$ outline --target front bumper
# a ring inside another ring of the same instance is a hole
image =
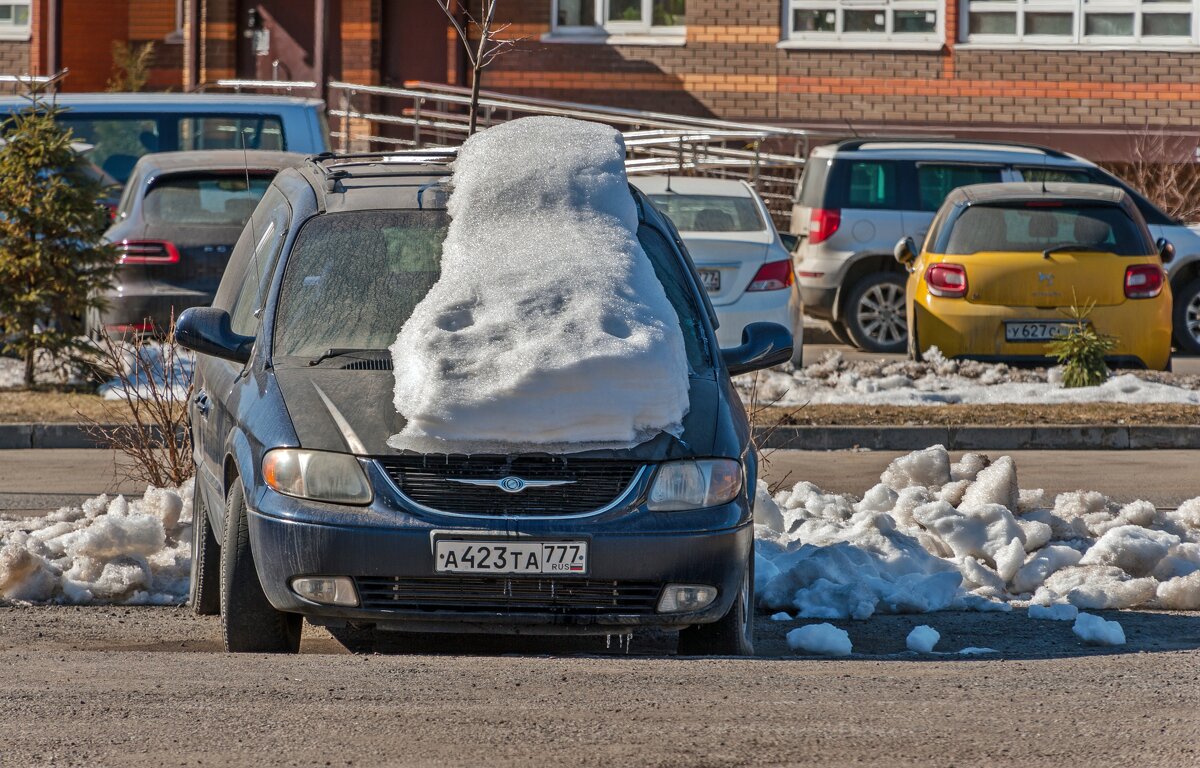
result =
[[[592,518],[553,520],[445,516],[402,508],[403,501],[384,493],[370,507],[358,510],[292,499],[265,490],[255,493],[257,508],[249,511],[250,538],[260,580],[269,602],[279,610],[303,614],[313,623],[331,625],[350,623],[411,632],[476,632],[530,634],[607,634],[639,627],[678,628],[718,620],[727,613],[737,593],[752,551],[753,531],[745,495],[722,507],[683,513],[649,513],[642,506]],[[493,539],[586,539],[589,543],[589,572],[579,576],[460,576],[434,573],[434,540],[441,535],[460,536],[465,534]],[[291,579],[301,576],[348,576],[354,579],[361,603],[354,607],[320,605],[299,597],[290,588]],[[661,614],[653,610],[662,587],[669,583],[700,584],[718,587],[718,598],[701,612]],[[606,590],[611,594],[611,610],[601,604],[577,605],[578,591],[592,596]],[[441,590],[437,599],[426,599],[431,589]],[[413,588],[426,597],[411,598]],[[372,597],[363,604],[364,587]],[[636,592],[637,602],[624,599]],[[479,591],[488,595],[481,605]]]

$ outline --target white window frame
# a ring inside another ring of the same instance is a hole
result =
[[[25,25],[7,24],[0,24],[0,40],[11,41],[28,41],[31,37],[31,27],[32,15],[31,0],[7,0],[0,2],[0,6],[11,6],[15,10],[19,7],[25,7],[28,21]]]
[[[640,0],[642,9],[642,19],[638,21],[607,21],[610,0],[594,0],[594,16],[593,23],[568,26],[558,24],[559,0],[553,0],[551,7],[551,35],[565,37],[570,36],[584,38],[601,38],[649,36],[664,38],[684,38],[686,34],[686,25],[658,26],[652,24],[653,14],[653,0]]]
[[[1036,47],[1127,47],[1169,48],[1192,47],[1200,45],[1200,0],[1170,0],[1163,2],[1143,2],[1139,0],[967,0],[963,3],[964,18],[962,38],[965,43],[985,45],[1008,44]],[[1133,35],[1086,35],[1085,14],[1090,13],[1112,13],[1133,16]],[[1064,35],[1034,35],[1025,33],[1027,13],[1069,13],[1073,14],[1071,33]],[[1144,19],[1149,15],[1190,13],[1190,28],[1188,36],[1143,35]],[[1016,14],[1016,28],[1014,34],[972,34],[969,29],[972,15],[988,12]]]
[[[840,48],[869,48],[934,49],[942,47],[945,41],[945,0],[787,0],[784,8],[786,15],[784,26],[785,38],[779,47],[800,48],[817,47]],[[915,11],[936,14],[934,29],[927,33],[906,33],[893,31],[896,11]],[[836,15],[834,31],[826,32],[796,30],[795,25],[795,12],[804,10],[833,11]],[[880,32],[844,32],[845,15],[846,11],[876,11],[884,14],[884,30]]]

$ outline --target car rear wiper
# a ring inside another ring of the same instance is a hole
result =
[[[1105,250],[1100,248],[1095,244],[1072,243],[1064,243],[1048,248],[1043,251],[1043,258],[1049,259],[1051,254],[1064,251],[1083,250],[1090,251]]]
[[[329,348],[318,356],[308,361],[308,366],[314,366],[327,359],[341,356],[364,353],[373,353],[386,352],[386,349],[372,348]]]

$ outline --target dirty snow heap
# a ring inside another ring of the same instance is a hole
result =
[[[573,451],[596,447],[630,447],[663,432],[679,435],[688,406],[688,367],[678,317],[636,236],[637,214],[624,171],[625,149],[621,135],[607,126],[553,117],[532,117],[509,122],[474,135],[463,146],[454,165],[453,188],[448,207],[452,220],[443,248],[441,277],[406,322],[391,349],[396,370],[395,405],[408,424],[389,441],[394,447],[433,452],[468,452],[492,448]]]

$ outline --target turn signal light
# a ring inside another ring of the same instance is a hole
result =
[[[123,240],[116,246],[119,254],[119,264],[177,264],[180,260],[180,253],[174,244],[168,241],[148,240]]]
[[[747,288],[747,292],[779,290],[788,288],[795,282],[790,259],[765,263],[758,271]]]
[[[1160,266],[1153,264],[1142,264],[1128,267],[1125,274],[1124,283],[1124,291],[1127,298],[1135,299],[1154,298],[1161,294],[1165,283],[1165,274]]]
[[[812,209],[810,216],[808,237],[810,244],[816,244],[826,240],[836,233],[840,225],[841,216],[839,209]]]
[[[937,263],[929,266],[925,275],[925,280],[930,292],[935,296],[946,298],[960,298],[965,296],[967,292],[967,279],[965,268],[959,264]]]

